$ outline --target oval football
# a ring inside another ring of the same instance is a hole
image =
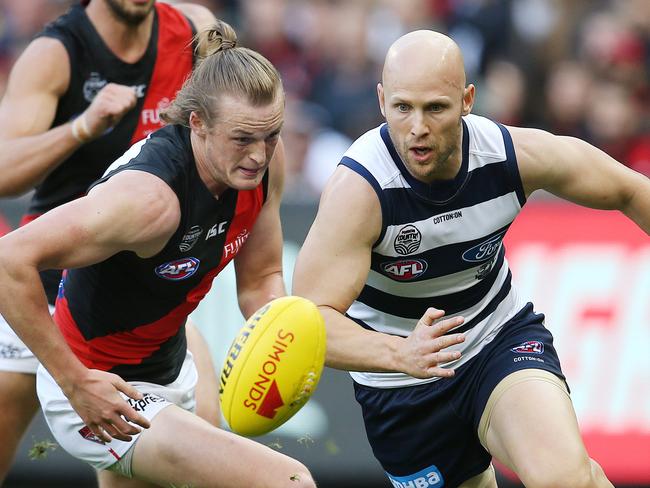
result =
[[[313,302],[300,297],[289,296],[273,300],[256,312],[239,331],[226,356],[220,378],[220,399],[222,412],[232,431],[247,436],[259,436],[274,430],[294,415],[308,400],[316,388],[324,366],[326,337],[323,317]]]

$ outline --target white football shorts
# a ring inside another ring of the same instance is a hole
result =
[[[122,458],[137,441],[139,434],[133,435],[130,443],[114,439],[107,444],[95,436],[82,421],[58,385],[44,367],[39,366],[37,373],[37,392],[46,421],[56,440],[68,453],[98,469],[108,469]],[[195,389],[198,377],[192,354],[188,351],[178,377],[172,384],[164,385],[135,381],[129,382],[145,395],[140,401],[129,400],[134,409],[150,421],[164,408],[173,404],[191,412],[195,412]]]
[[[0,314],[0,371],[35,374],[40,362],[16,334],[3,317]],[[54,314],[54,307],[49,305],[50,314]]]

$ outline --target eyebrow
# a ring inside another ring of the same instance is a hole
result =
[[[230,134],[235,137],[242,136],[254,137],[261,133],[263,133],[266,131],[249,131],[239,128],[235,128]],[[279,134],[282,128],[282,124],[280,126],[268,132],[269,135]]]

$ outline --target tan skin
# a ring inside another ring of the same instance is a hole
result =
[[[41,182],[48,174],[83,144],[73,137],[70,122],[50,129],[60,97],[66,92],[70,81],[70,60],[62,44],[56,39],[40,38],[31,42],[12,68],[7,91],[0,104],[0,170],[4,176],[0,180],[0,196],[10,196],[22,194]],[[0,372],[0,406],[4,412],[0,425],[5,441],[0,448],[0,481],[9,469],[19,442],[39,406],[35,391],[35,378],[33,374]],[[131,4],[131,0],[118,0],[124,9],[132,8],[144,15],[143,23],[136,25],[128,25],[114,17],[104,0],[92,0],[86,11],[91,21],[108,47],[123,61],[131,63],[141,58],[149,42],[153,17],[153,1],[143,5]],[[134,108],[137,99],[131,87],[109,83],[100,91],[84,114],[89,140],[99,137],[107,128],[116,125],[126,113]],[[189,349],[193,351],[200,379],[197,389],[197,413],[217,426],[220,420],[217,397],[218,392],[216,376],[207,345],[194,325],[189,323],[187,330]],[[216,20],[210,11],[199,5],[181,3],[174,6],[190,18],[198,31],[212,24]],[[104,488],[127,486],[112,473],[100,474],[100,485]],[[128,486],[133,488],[146,485],[132,482]]]
[[[356,371],[398,371],[420,378],[452,375],[443,364],[456,357],[449,348],[463,340],[462,335],[440,336],[463,321],[460,317],[443,320],[444,311],[428,309],[409,337],[403,339],[362,329],[343,315],[359,294],[368,275],[372,246],[381,230],[381,209],[376,195],[364,178],[340,165],[324,189],[316,218],[298,258],[294,276],[294,293],[311,299],[318,304],[326,319],[328,346],[326,362],[331,367]],[[399,39],[389,50],[378,92],[380,108],[388,123],[391,139],[410,173],[424,183],[453,178],[461,168],[462,116],[471,112],[476,88],[466,84],[460,49],[449,37],[429,31],[416,31]],[[528,487],[541,486],[611,487],[600,467],[589,458],[582,442],[572,405],[567,396],[553,385],[523,383],[507,391],[496,405],[488,431],[486,449],[516,472]],[[510,127],[523,185],[527,195],[538,189],[544,189],[575,203],[595,208],[620,210],[650,234],[650,181],[583,141],[532,129]],[[462,487],[496,487],[494,476],[487,472],[467,482]],[[529,437],[520,435],[525,426],[535,424],[535,443],[528,442]],[[535,390],[535,394],[522,393],[526,388]]]
[[[57,381],[79,415],[95,434],[108,442],[112,437],[125,440],[144,429],[134,451],[133,468],[136,478],[159,485],[226,486],[314,487],[307,469],[296,461],[250,440],[225,432],[175,406],[169,406],[150,423],[134,411],[120,396],[119,391],[134,399],[141,396],[137,390],[114,374],[85,368],[70,350],[48,313],[42,288],[35,277],[38,269],[78,267],[98,262],[122,250],[129,250],[144,258],[153,256],[163,248],[178,226],[180,215],[179,202],[171,189],[154,175],[138,171],[124,171],[91,190],[88,195],[54,210],[0,240],[1,310],[23,340]],[[239,299],[243,314],[247,316],[274,297],[285,295],[281,269],[282,240],[279,217],[279,207],[283,183],[284,153],[278,134],[282,125],[283,97],[265,106],[251,106],[248,101],[222,94],[217,103],[233,109],[234,115],[210,128],[195,112],[190,117],[192,148],[202,180],[217,198],[225,189],[223,175],[227,178],[227,186],[241,190],[251,189],[259,184],[268,166],[270,172],[269,195],[246,244],[235,260]],[[265,465],[264,470],[250,470],[253,461]]]

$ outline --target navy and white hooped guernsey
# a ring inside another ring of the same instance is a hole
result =
[[[511,276],[501,239],[526,201],[510,134],[504,126],[480,116],[469,115],[463,118],[462,165],[455,179],[425,184],[415,179],[407,170],[396,151],[385,124],[364,134],[346,152],[340,164],[358,173],[368,181],[378,195],[382,213],[382,233],[372,249],[371,268],[364,288],[346,314],[358,324],[371,330],[403,336],[409,335],[427,308],[432,306],[446,311],[446,317],[463,316],[466,322],[453,331],[466,333],[465,342],[448,349],[461,351],[462,358],[443,366],[456,368],[473,358],[525,304],[511,285]],[[439,378],[418,379],[402,373],[381,373],[351,372],[353,379],[363,385],[382,388],[400,387],[434,381]]]

